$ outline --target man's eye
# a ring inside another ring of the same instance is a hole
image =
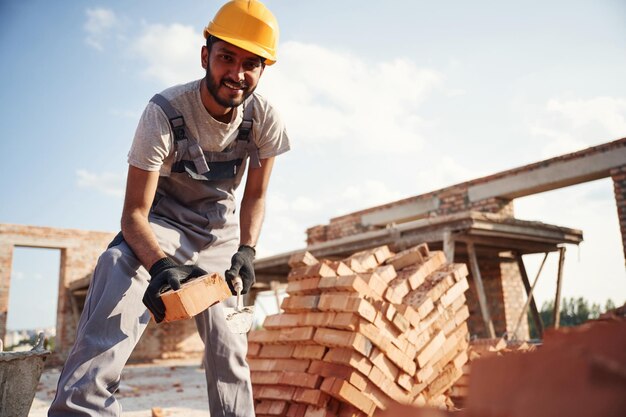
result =
[[[228,62],[232,61],[232,57],[228,55],[222,54],[218,56],[220,59],[226,62]]]
[[[253,70],[259,68],[261,65],[262,64],[258,61],[245,61],[243,65],[246,70]]]

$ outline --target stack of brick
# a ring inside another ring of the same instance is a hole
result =
[[[281,306],[285,313],[268,316],[262,329],[249,333],[249,362],[258,416],[323,417],[371,416],[376,409],[385,409],[395,402],[437,406],[452,405],[445,393],[461,375],[463,366],[467,360],[468,332],[466,321],[469,314],[463,293],[468,289],[467,268],[462,264],[448,264],[442,251],[431,251],[423,244],[394,255],[386,246],[357,253],[342,261],[317,260],[309,253],[296,254],[290,261],[287,295]]]
[[[445,394],[453,401],[455,408],[461,409],[465,407],[469,391],[469,387],[471,364],[474,360],[495,356],[500,356],[515,352],[533,352],[537,347],[524,341],[508,341],[501,338],[499,339],[478,339],[470,341],[468,349],[468,361],[462,368],[462,375]]]

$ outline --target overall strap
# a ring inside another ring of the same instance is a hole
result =
[[[185,150],[193,163],[198,174],[204,174],[209,172],[209,168],[201,148],[197,140],[189,132],[184,121],[184,117],[176,110],[166,98],[159,94],[155,94],[150,101],[159,106],[163,111],[169,120],[172,131],[174,135],[174,143],[176,151],[175,163],[182,160],[185,152]]]
[[[254,168],[259,168],[261,165],[257,145],[251,140],[251,136],[253,124],[253,112],[254,110],[253,95],[252,95],[246,99],[244,103],[243,114],[243,120],[238,129],[238,135],[236,140],[245,142],[245,148],[250,158],[250,166]]]

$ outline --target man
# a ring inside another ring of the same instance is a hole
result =
[[[158,293],[168,286],[178,289],[181,281],[210,272],[223,271],[233,291],[231,280],[239,274],[244,280],[244,294],[254,282],[253,260],[263,218],[266,192],[275,156],[289,150],[289,141],[284,126],[276,112],[264,98],[253,93],[266,66],[275,63],[278,32],[277,20],[264,5],[255,0],[231,0],[220,9],[205,30],[206,45],[202,47],[201,60],[206,75],[203,79],[170,88],[152,98],[141,117],[130,152],[126,193],[121,223],[122,231],[98,260],[78,328],[77,337],[60,377],[56,396],[48,416],[118,416],[122,410],[113,395],[119,385],[121,371],[153,314],[157,323],[163,319],[165,310]],[[254,415],[249,369],[245,359],[247,348],[246,336],[233,334],[226,327],[223,305],[234,306],[234,297],[195,316],[198,331],[205,344],[204,358],[211,417],[229,416],[248,417]],[[235,212],[234,190],[242,179],[248,157],[250,161],[238,224]]]

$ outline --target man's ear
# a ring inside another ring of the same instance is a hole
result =
[[[202,67],[206,70],[208,66],[209,53],[209,49],[205,46],[207,45],[203,45],[201,51],[201,61]]]

